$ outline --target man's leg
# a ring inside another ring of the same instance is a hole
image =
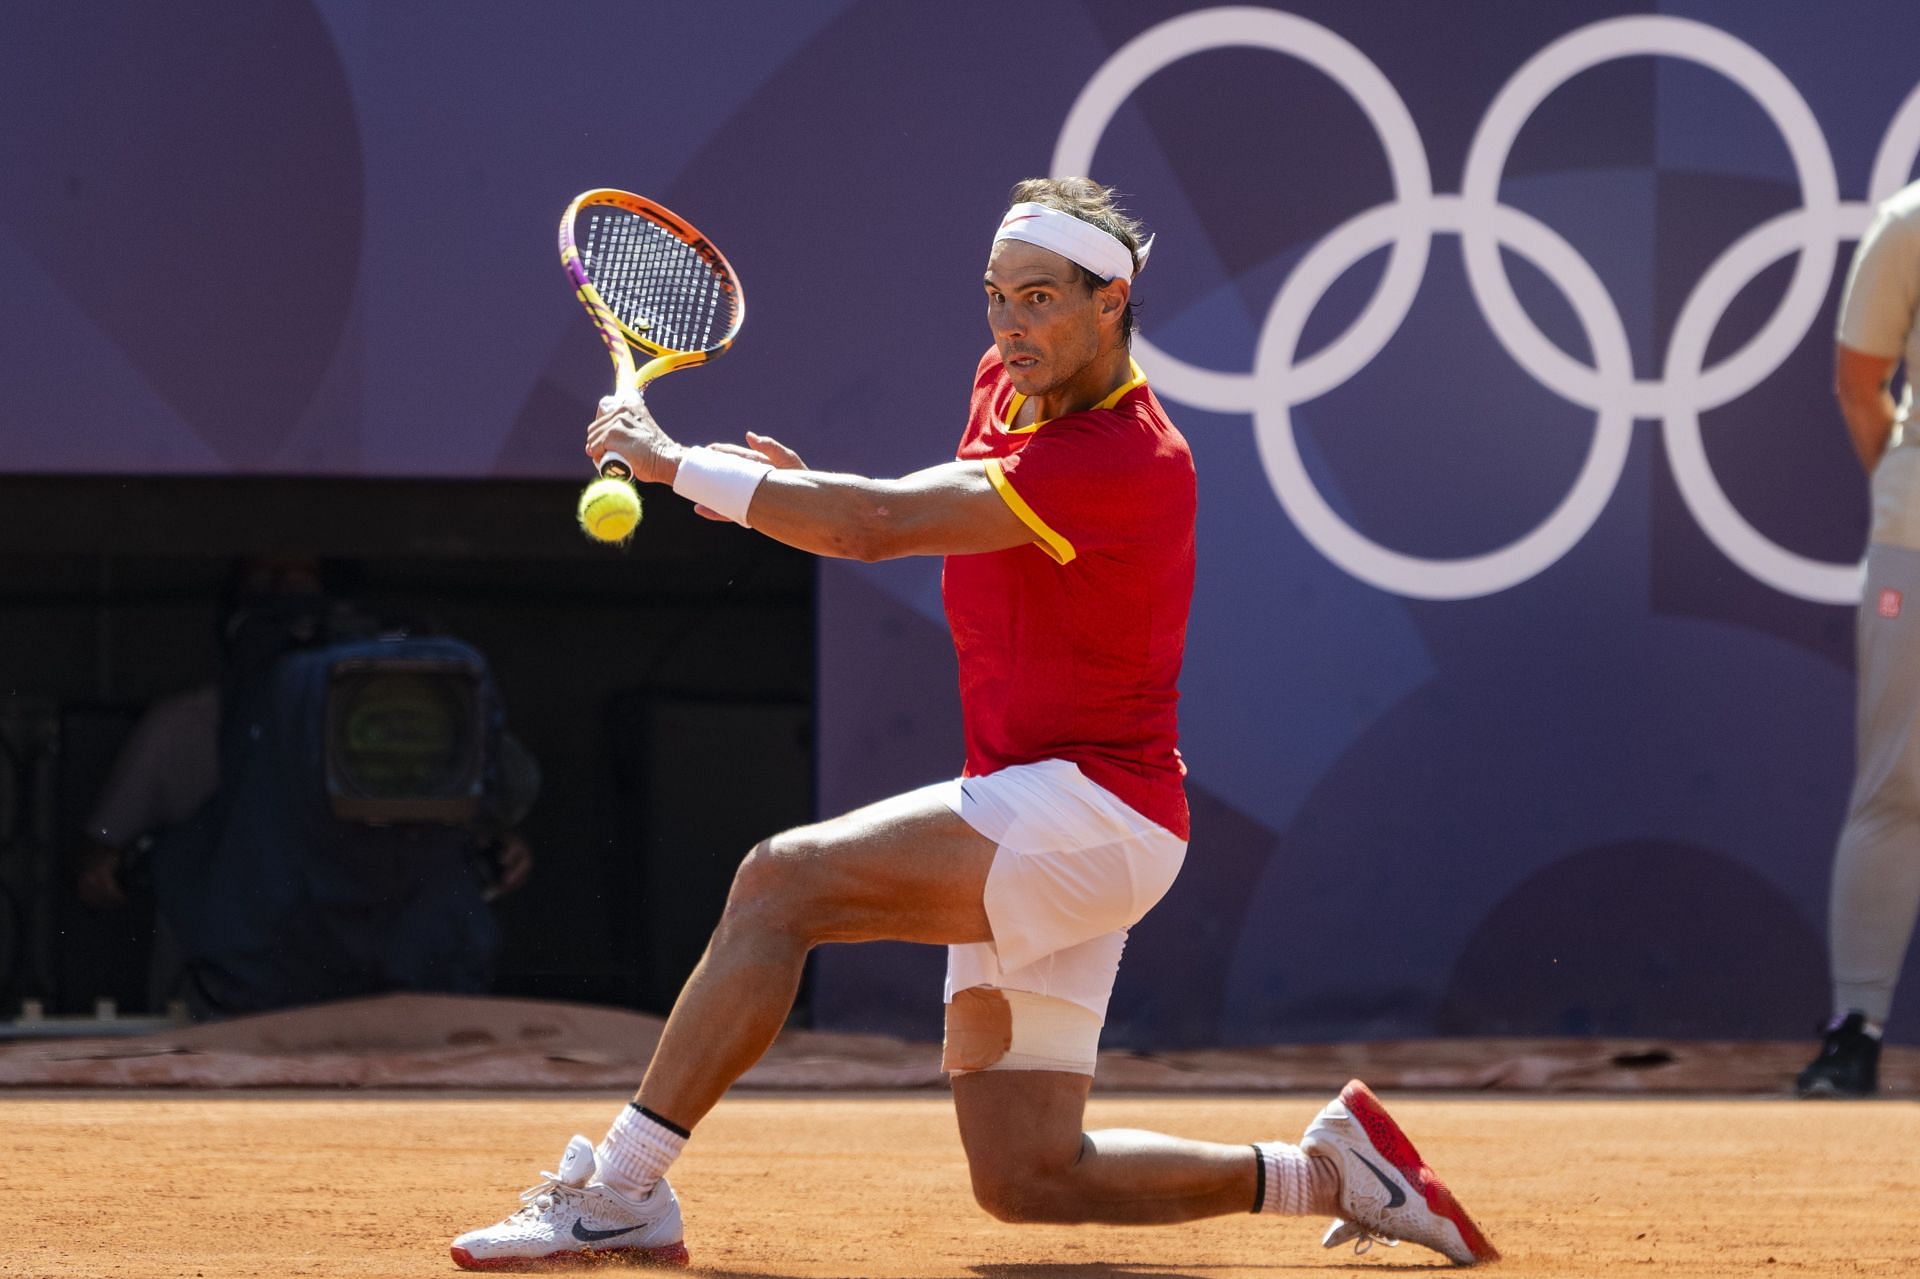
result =
[[[1829,904],[1829,943],[1834,1011],[1818,1056],[1796,1078],[1796,1090],[1803,1096],[1869,1096],[1876,1092],[1880,1038],[1920,907],[1920,686],[1920,670],[1915,661],[1920,632],[1920,551],[1875,542],[1868,549],[1864,598],[1856,614],[1857,689],[1855,778],[1834,859]]]
[[[496,1225],[454,1239],[451,1254],[462,1268],[507,1269],[593,1263],[613,1259],[669,1265],[686,1264],[678,1202],[663,1175],[691,1129],[769,1046],[790,1012],[808,950],[819,942],[891,939],[937,943],[983,942],[992,936],[981,900],[996,845],[967,826],[932,787],[775,837],[756,846],[738,869],[721,922],[675,1004],[635,1102],[621,1113],[598,1148],[581,1136],[569,1143],[557,1172],[529,1196],[527,1207]]]
[[[1860,1011],[1870,1023],[1884,1023],[1890,1014],[1893,992],[1920,908],[1920,702],[1920,628],[1920,551],[1875,543],[1868,550],[1866,596],[1857,614],[1856,773],[1848,817],[1838,844],[1830,900],[1830,934],[1836,1015]],[[1890,591],[1900,603],[1882,612],[1878,596]]]
[[[1081,1131],[1091,1076],[1063,1072],[990,1070],[957,1075],[953,1082],[956,1110],[978,1202],[1001,1220],[1067,1223],[1161,1224],[1247,1211],[1339,1217],[1323,1244],[1404,1239],[1438,1251],[1460,1265],[1495,1260],[1499,1255],[1367,1087],[1356,1079],[1310,1125],[1299,1146],[1265,1141],[1256,1147],[1195,1141],[1135,1130]]]
[[[961,792],[963,818],[1000,846],[986,905],[995,944],[949,948],[946,1066],[952,1072],[956,1111],[978,1201],[992,1214],[1005,1220],[1128,1223],[1178,1222],[1284,1204],[1297,1213],[1307,1210],[1316,1164],[1296,1148],[1216,1144],[1130,1130],[1083,1132],[1084,1111],[1095,1063],[1100,1025],[1128,930],[1171,883],[1185,855],[1185,842],[1135,813],[1068,764],[1009,769],[971,782]],[[1331,1212],[1334,1164],[1320,1167],[1321,1207]],[[1277,1182],[1273,1196],[1261,1193],[1268,1170]]]
[[[1093,1077],[1068,1072],[983,1070],[956,1076],[952,1082],[956,1113],[977,1200],[992,1215],[1005,1221],[1132,1224],[1174,1223],[1255,1210],[1262,1177],[1254,1147],[1191,1140],[1138,1130],[1083,1131],[1084,1110]],[[1315,1194],[1308,1208],[1317,1215],[1336,1216],[1338,1174],[1331,1161],[1316,1158],[1312,1163]]]
[[[992,937],[982,898],[996,846],[964,822],[929,789],[877,803],[830,821],[784,833],[758,845],[741,865],[708,948],[677,999],[635,1102],[647,1110],[690,1130],[770,1045],[791,1011],[807,953],[816,943],[890,940],[944,944],[987,941]]]

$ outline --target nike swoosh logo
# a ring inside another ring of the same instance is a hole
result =
[[[609,1230],[594,1230],[586,1228],[580,1220],[576,1219],[572,1227],[572,1236],[583,1242],[597,1242],[623,1235],[642,1228],[640,1225]]]
[[[1406,1201],[1406,1194],[1400,1185],[1363,1156],[1356,1151],[1355,1156],[1382,1184],[1389,1191],[1390,1199],[1387,1207],[1391,1209],[1401,1207]],[[576,1234],[579,1226],[576,1222]]]

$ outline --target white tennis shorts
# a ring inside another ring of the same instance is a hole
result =
[[[949,947],[945,1000],[976,985],[1021,991],[1072,1001],[1104,1019],[1128,930],[1169,890],[1184,860],[1186,842],[1138,813],[1086,777],[1071,762],[1051,760],[942,783],[931,788],[962,820],[998,845],[985,889],[985,906],[994,941]]]

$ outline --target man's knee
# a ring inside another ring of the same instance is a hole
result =
[[[992,987],[973,987],[957,992],[948,1005],[943,1065],[954,1077],[974,1196],[983,1209],[1001,1221],[1071,1223],[1089,1220],[1079,1168],[1088,1146],[1081,1126],[1087,1088],[1094,1072],[1101,1018],[1091,1011],[1063,999]]]
[[[749,925],[756,928],[778,927],[783,919],[794,911],[790,901],[793,891],[791,870],[773,852],[774,839],[765,839],[754,845],[736,868],[725,906],[723,922]]]
[[[1077,1148],[1071,1159],[1047,1159],[1030,1155],[1015,1157],[1003,1156],[977,1159],[970,1164],[972,1190],[979,1207],[998,1220],[1010,1223],[1039,1223],[1072,1224],[1085,1219],[1071,1173],[1080,1156]]]
[[[764,839],[754,846],[736,869],[722,919],[760,929],[807,934],[810,924],[822,918],[822,878],[814,849],[803,828]]]

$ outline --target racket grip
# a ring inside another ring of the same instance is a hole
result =
[[[598,406],[600,414],[604,416],[621,408],[640,408],[644,402],[638,386],[627,384],[617,389],[615,393],[602,398]],[[613,478],[631,481],[633,477],[633,468],[626,458],[614,451],[608,451],[602,455],[599,465],[599,474],[604,478]]]

